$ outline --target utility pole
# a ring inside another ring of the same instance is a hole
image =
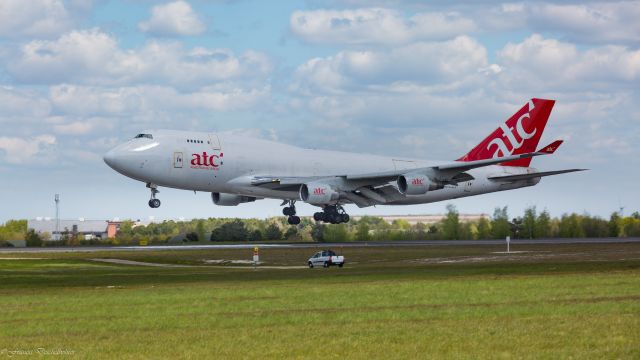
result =
[[[53,238],[56,240],[60,240],[60,232],[59,227],[60,223],[59,214],[59,205],[60,199],[59,194],[55,194],[56,214],[56,215],[55,236]]]

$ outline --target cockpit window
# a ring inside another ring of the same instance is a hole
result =
[[[134,137],[135,138],[144,138],[153,139],[153,136],[150,134],[139,134]]]

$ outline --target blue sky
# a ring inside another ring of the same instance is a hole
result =
[[[531,204],[557,215],[567,212],[585,212],[606,216],[623,205],[626,213],[639,210],[640,192],[637,187],[640,128],[640,1],[575,2],[423,1],[276,1],[28,0],[4,0],[0,5],[0,196],[0,220],[54,215],[53,195],[61,193],[63,218],[127,218],[260,217],[280,214],[277,201],[263,201],[232,208],[213,206],[209,194],[161,189],[162,208],[148,209],[145,185],[118,175],[101,162],[103,152],[149,127],[242,133],[308,147],[431,159],[454,159],[465,153],[531,97],[552,98],[558,100],[542,141],[567,140],[556,155],[533,161],[538,169],[589,168],[590,172],[547,178],[533,188],[450,201],[463,213],[492,212],[495,206],[508,206],[514,216]],[[416,206],[348,209],[353,214],[410,214],[443,212],[446,202]],[[312,213],[311,207],[301,207],[302,213]]]

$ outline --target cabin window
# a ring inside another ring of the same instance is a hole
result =
[[[144,138],[153,139],[153,136],[150,134],[139,134],[134,137],[135,138]]]

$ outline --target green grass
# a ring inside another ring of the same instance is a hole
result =
[[[76,358],[366,358],[551,358],[640,358],[640,246],[635,244],[592,245],[533,245],[517,249],[532,252],[512,255],[492,254],[502,247],[480,246],[371,248],[343,248],[349,264],[341,269],[298,269],[285,266],[303,265],[313,250],[261,250],[265,265],[282,265],[285,269],[254,269],[236,266],[205,266],[203,259],[247,259],[251,250],[231,250],[18,254],[0,254],[2,258],[40,257],[45,259],[0,260],[0,352],[41,348],[73,350]],[[105,264],[87,260],[91,258],[112,258],[161,263],[186,264],[194,267],[157,268]]]

